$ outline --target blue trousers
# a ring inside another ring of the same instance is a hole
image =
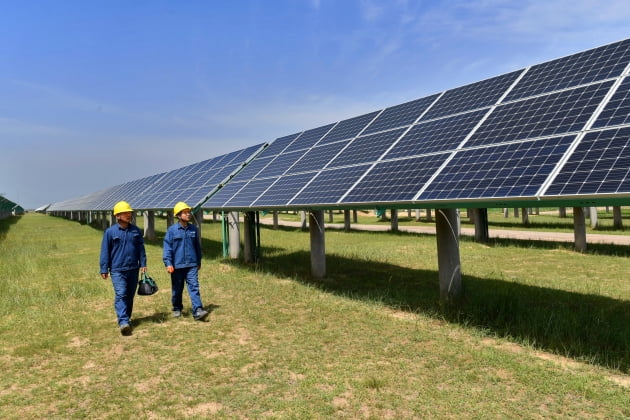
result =
[[[138,283],[139,268],[134,270],[124,271],[114,271],[110,273],[115,295],[114,306],[116,313],[119,326],[130,323],[133,307],[134,299]]]
[[[203,308],[199,290],[198,273],[198,267],[191,267],[175,269],[173,273],[171,273],[172,293],[172,309],[181,311],[183,308],[182,298],[183,294],[184,284],[186,284],[192,307],[192,313],[194,314],[198,308]]]

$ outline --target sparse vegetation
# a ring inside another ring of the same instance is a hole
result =
[[[161,240],[165,225],[157,220],[158,239],[147,244],[150,273],[162,289],[154,296],[136,298],[132,337],[121,337],[116,326],[111,283],[98,277],[98,255],[102,231],[58,218],[32,214],[0,221],[0,368],[0,417],[8,419],[45,418],[90,418],[94,419],[249,418],[624,418],[630,417],[630,250],[610,245],[590,248],[584,255],[558,244],[504,240],[485,245],[462,239],[461,252],[466,300],[460,308],[443,308],[438,299],[435,237],[428,235],[327,231],[326,238],[328,277],[324,283],[310,280],[309,232],[262,227],[262,260],[256,266],[223,259],[219,223],[203,224],[204,260],[200,276],[205,303],[212,311],[208,323],[193,322],[187,307],[182,319],[171,318],[169,279],[161,261]]]

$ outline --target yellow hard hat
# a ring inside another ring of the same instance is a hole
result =
[[[191,207],[186,204],[185,202],[181,201],[174,205],[174,215],[176,215],[176,216],[181,212],[186,209],[191,210]]]
[[[113,211],[114,215],[125,212],[133,212],[133,210],[129,204],[125,201],[120,201],[115,204]]]

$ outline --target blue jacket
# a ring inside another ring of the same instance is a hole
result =
[[[163,259],[165,266],[172,266],[176,269],[191,267],[201,267],[201,248],[198,236],[198,230],[195,225],[189,224],[184,228],[179,222],[169,227],[164,238],[163,247]]]
[[[104,232],[101,246],[100,263],[100,274],[116,271],[126,271],[140,268],[146,266],[146,255],[142,233],[138,227],[131,224],[124,230],[119,224],[114,224]]]

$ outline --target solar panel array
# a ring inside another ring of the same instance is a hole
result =
[[[135,210],[148,210],[169,209],[180,200],[194,207],[199,205],[247,164],[266,145],[261,144],[206,160],[171,171],[150,176],[122,184],[84,196],[51,204],[46,211],[110,211],[116,202],[123,200],[127,201]]]
[[[14,213],[19,214],[23,213],[24,209],[19,205],[12,201],[0,195],[0,218],[3,218]]]
[[[366,205],[459,204],[555,199],[572,200],[613,196],[630,202],[630,39],[618,42],[356,117],[277,139],[224,187],[216,192],[202,207],[213,209],[248,209],[361,207]]]
[[[630,202],[630,39],[554,60],[359,116],[279,138],[269,145],[261,144],[174,170],[122,184],[78,198],[51,204],[46,211],[85,210],[110,210],[117,201],[126,200],[137,210],[169,209],[178,201],[213,210],[261,210],[287,208],[357,208],[383,205],[416,206],[468,205],[543,200],[573,200],[613,198]]]

